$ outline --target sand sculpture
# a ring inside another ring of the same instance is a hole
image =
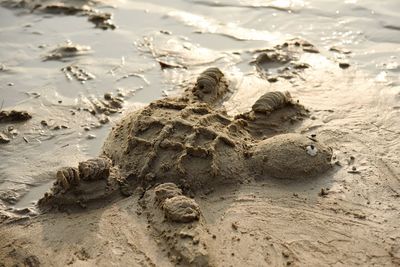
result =
[[[139,110],[127,114],[120,122],[115,125],[104,143],[101,156],[79,163],[78,167],[65,167],[58,170],[53,187],[38,203],[41,208],[87,207],[87,205],[104,205],[109,201],[121,196],[131,196],[135,189],[139,194],[140,213],[145,217],[155,237],[168,253],[171,262],[185,266],[213,266],[209,252],[210,234],[198,203],[190,197],[210,188],[247,182],[252,179],[305,179],[314,177],[328,170],[331,166],[332,150],[314,138],[291,132],[298,122],[308,116],[308,111],[286,92],[268,92],[259,98],[248,112],[232,117],[225,112],[222,103],[229,95],[228,83],[219,68],[209,68],[200,74],[194,86],[187,89],[181,97],[158,100]]]
[[[332,150],[315,139],[299,134],[289,133],[296,123],[308,115],[307,110],[292,98],[288,92],[268,92],[259,98],[249,112],[232,117],[227,115],[221,104],[229,93],[228,84],[222,72],[217,68],[209,68],[200,74],[195,85],[185,91],[182,97],[161,99],[153,102],[143,109],[127,114],[111,131],[103,146],[102,154],[97,158],[79,163],[78,168],[67,167],[59,170],[53,188],[40,200],[39,205],[63,206],[77,203],[83,205],[97,199],[105,198],[121,191],[125,195],[129,195],[137,186],[146,189],[162,183],[174,183],[185,192],[195,193],[208,187],[242,182],[250,177],[263,179],[269,177],[291,179],[300,179],[315,176],[328,170],[331,165]]]

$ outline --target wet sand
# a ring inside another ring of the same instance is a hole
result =
[[[398,15],[374,3],[358,4],[331,4],[340,14],[324,10],[317,2],[306,5],[252,7],[255,3],[219,4],[197,1],[193,13],[187,12],[194,3],[174,1],[167,5],[155,1],[148,3],[97,3],[91,7],[113,14],[112,20],[117,29],[96,29],[86,16],[42,13],[38,10],[1,8],[1,74],[2,110],[27,110],[33,118],[25,122],[0,124],[1,130],[10,134],[10,143],[0,145],[0,188],[2,203],[1,248],[0,261],[6,266],[20,265],[37,266],[69,265],[104,266],[116,265],[171,266],[180,261],[170,253],[170,248],[154,229],[153,223],[140,203],[141,191],[129,197],[102,203],[96,209],[38,214],[34,204],[53,183],[57,169],[64,166],[75,166],[80,161],[98,155],[105,137],[121,116],[165,95],[179,95],[208,66],[219,66],[226,74],[232,93],[224,105],[229,115],[248,111],[256,100],[267,91],[288,91],[310,110],[310,116],[295,131],[309,135],[314,134],[334,149],[333,171],[310,180],[263,179],[226,187],[216,187],[194,197],[202,212],[200,238],[206,242],[209,253],[209,264],[213,266],[267,265],[320,266],[336,265],[341,266],[369,265],[394,266],[400,264],[399,203],[400,191],[399,140],[400,126],[398,120],[399,111],[398,44]],[[316,46],[320,53],[305,52],[299,55],[299,61],[310,67],[279,75],[278,70],[288,65],[283,61],[260,65],[268,70],[262,76],[253,63],[262,50],[281,43],[294,36],[301,36]],[[47,58],[67,41],[88,49],[69,49],[74,55]],[[121,107],[112,107],[106,93],[121,99]],[[19,132],[14,136],[8,130],[10,124]],[[229,24],[232,15],[238,18],[237,25]],[[244,9],[251,14],[251,18],[243,18]],[[319,23],[310,24],[316,17]]]

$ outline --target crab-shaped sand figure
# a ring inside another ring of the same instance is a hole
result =
[[[194,193],[213,186],[243,182],[249,178],[265,178],[269,177],[291,179],[299,179],[315,176],[328,170],[331,166],[332,151],[317,140],[300,134],[288,133],[295,126],[296,122],[308,116],[308,111],[301,105],[293,100],[288,92],[269,92],[260,97],[249,112],[232,117],[228,116],[221,105],[228,92],[228,85],[223,73],[217,68],[209,68],[199,75],[193,88],[187,89],[182,97],[157,100],[143,108],[128,114],[114,127],[105,142],[100,157],[79,163],[79,168],[66,167],[59,170],[53,187],[40,202],[40,204],[67,205],[76,203],[84,204],[96,199],[103,198],[119,190],[124,194],[129,194],[130,189],[140,186],[145,189],[157,184],[171,182],[176,184],[185,191]]]

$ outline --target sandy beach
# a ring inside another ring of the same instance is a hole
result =
[[[0,102],[0,266],[354,266],[400,266],[400,135],[399,20],[400,7],[395,0],[382,5],[373,2],[334,1],[172,1],[168,4],[161,1],[25,1],[8,0],[0,2]],[[258,149],[260,144],[286,133],[304,137],[314,145],[304,146],[304,161],[290,145],[266,150]],[[209,99],[197,91],[205,71],[211,67],[222,71],[205,78],[205,84],[214,82],[221,91]],[[275,107],[264,114],[265,104],[257,101],[269,92],[289,92],[292,100],[276,100]],[[89,174],[83,174],[82,162],[101,156],[109,157]],[[173,152],[160,152],[162,133],[168,132],[170,120],[174,122],[175,135],[164,137]],[[190,217],[175,217],[172,199],[180,200]],[[57,205],[39,206],[38,202],[48,191],[55,196]],[[57,170],[75,168],[62,184]],[[197,135],[201,131],[206,132],[199,146],[191,145]],[[329,155],[329,166],[316,160],[315,155]],[[176,175],[182,162],[184,182]],[[87,195],[86,203],[77,194]],[[27,112],[10,115],[12,110]],[[172,194],[163,198],[159,194]]]

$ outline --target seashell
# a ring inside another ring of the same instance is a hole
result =
[[[273,111],[282,107],[289,103],[291,103],[291,97],[289,92],[283,92],[276,91],[272,92],[269,92],[260,97],[255,103],[252,107],[253,112],[266,113]]]
[[[306,151],[308,155],[313,156],[313,157],[317,155],[318,149],[313,145],[309,145],[306,147]]]
[[[97,158],[89,159],[89,160],[82,162],[79,163],[79,170],[80,178],[83,180],[98,180],[107,178],[109,176],[110,172],[111,163],[109,159],[103,157],[99,157]]]
[[[79,173],[77,168],[68,167],[64,167],[57,171],[55,185],[60,185],[63,190],[67,190],[72,187],[79,185],[80,181]]]

